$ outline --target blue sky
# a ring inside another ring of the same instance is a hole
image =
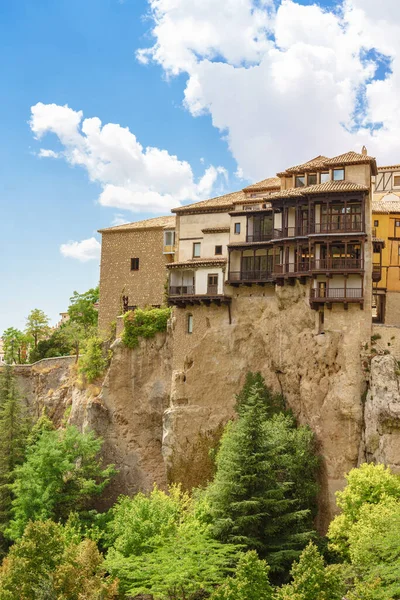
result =
[[[115,123],[129,128],[143,147],[152,146],[189,163],[196,186],[208,166],[219,167],[212,193],[240,188],[249,180],[272,175],[284,160],[293,161],[287,149],[292,132],[288,123],[286,141],[285,126],[293,107],[268,86],[264,84],[265,99],[254,105],[244,92],[252,68],[262,68],[262,44],[237,63],[233,57],[234,46],[229,39],[222,40],[213,57],[209,49],[196,47],[192,66],[180,66],[173,74],[168,52],[174,51],[174,35],[161,47],[165,60],[153,55],[147,64],[141,64],[134,54],[138,48],[154,46],[155,38],[150,34],[154,24],[147,0],[20,0],[0,3],[1,88],[0,187],[0,265],[1,285],[0,333],[8,326],[23,328],[26,316],[32,308],[42,308],[55,324],[59,313],[67,308],[69,297],[75,289],[81,292],[97,284],[99,277],[99,260],[78,261],[60,254],[60,244],[97,237],[96,230],[111,225],[116,215],[129,221],[156,215],[146,211],[146,201],[135,214],[117,206],[102,206],[98,199],[107,182],[99,179],[92,181],[87,167],[73,166],[65,159],[42,158],[37,155],[41,147],[63,152],[65,143],[44,127],[42,140],[36,139],[29,125],[31,107],[37,104],[65,106],[83,113],[83,118],[98,117],[104,123]],[[338,129],[292,149],[292,154],[301,160],[318,148],[328,152],[330,143],[333,151],[342,141],[342,113],[336,116]],[[352,80],[359,94],[371,77],[361,73],[361,61],[348,73],[342,73],[343,65],[337,67],[337,77]],[[265,114],[276,111],[273,119],[260,125],[260,137],[252,131],[251,114],[263,114],[265,102]],[[302,13],[305,21],[316,20],[314,37],[318,37],[318,18],[329,28],[336,17],[332,12],[330,26],[325,12]],[[188,81],[199,81],[203,95],[189,94],[187,105],[182,104]],[[382,47],[372,51],[373,56],[383,55],[386,68],[383,78],[388,75],[390,60]],[[338,9],[338,2],[320,2],[319,7],[330,11]],[[291,61],[291,51],[298,46],[291,41],[281,56]],[[176,186],[162,192],[162,198],[174,197]],[[224,20],[235,41],[234,21]],[[353,100],[351,96],[343,112],[351,114]],[[200,192],[197,186],[186,199],[193,200]],[[281,30],[299,30],[296,21]],[[306,39],[306,43],[315,48],[322,41]],[[291,20],[292,4],[281,19]],[[303,0],[294,4],[309,7],[313,2]],[[343,35],[337,27],[331,35]],[[354,143],[364,142],[363,133]],[[177,205],[186,198],[177,195]],[[274,100],[276,108],[266,105]]]

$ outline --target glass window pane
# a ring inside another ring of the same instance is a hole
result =
[[[320,182],[323,183],[328,182],[330,180],[330,176],[329,172],[324,172],[320,174]]]
[[[313,185],[317,184],[317,174],[308,174],[307,179],[307,184],[309,185]]]
[[[305,177],[304,175],[300,175],[295,177],[295,187],[304,187],[305,185]]]
[[[336,181],[340,181],[344,180],[344,169],[334,169],[333,172],[333,180]]]
[[[200,257],[200,252],[201,244],[199,243],[194,243],[193,246],[193,257]]]

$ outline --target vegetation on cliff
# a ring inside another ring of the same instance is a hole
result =
[[[23,404],[17,392],[11,366],[0,374],[0,447],[7,454],[0,459],[0,506],[3,532],[2,549],[6,555],[0,567],[0,599],[43,600],[84,600],[147,598],[157,600],[318,600],[386,600],[400,598],[400,478],[385,467],[366,464],[348,473],[346,488],[336,496],[341,513],[332,521],[325,544],[312,529],[317,489],[316,479],[319,463],[312,432],[306,427],[298,427],[292,414],[285,410],[284,398],[271,392],[259,374],[249,374],[244,387],[237,397],[237,418],[227,426],[216,452],[216,474],[207,487],[186,492],[177,484],[164,491],[154,488],[151,493],[120,498],[107,513],[93,511],[93,500],[106,486],[113,474],[113,467],[103,467],[98,457],[102,442],[91,433],[81,433],[71,426],[56,430],[44,414],[29,428]]]
[[[167,324],[171,314],[171,308],[152,308],[150,309],[139,309],[127,312],[124,316],[124,330],[122,336],[123,343],[129,348],[134,348],[138,346],[140,338],[148,339],[154,337],[159,332],[165,332],[167,329]]]

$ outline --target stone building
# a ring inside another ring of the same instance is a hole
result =
[[[138,307],[153,306],[159,306],[164,303],[166,276],[165,266],[173,259],[175,250],[175,216],[166,216],[135,222],[100,230],[102,237],[102,242],[100,282],[99,327],[101,332],[107,333],[112,322],[125,311]]]
[[[372,207],[373,233],[374,239],[373,272],[373,313],[374,321],[391,325],[400,325],[400,165],[379,167],[374,183],[374,190]]]

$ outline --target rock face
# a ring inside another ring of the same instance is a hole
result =
[[[322,456],[319,529],[324,530],[334,511],[334,492],[344,485],[344,475],[363,455],[363,395],[367,386],[359,353],[371,339],[370,313],[350,304],[347,311],[335,306],[325,312],[323,332],[319,315],[309,307],[307,286],[297,283],[293,286],[238,289],[230,306],[197,306],[175,309],[168,332],[140,342],[138,349],[130,350],[116,342],[110,368],[102,385],[85,390],[74,383],[70,364],[57,365],[45,374],[37,367],[22,381],[37,414],[45,405],[57,424],[67,420],[81,428],[91,427],[105,439],[103,451],[106,461],[117,466],[119,473],[103,500],[103,506],[110,505],[120,493],[133,493],[141,489],[149,490],[155,481],[161,488],[173,481],[181,481],[187,487],[204,483],[211,474],[212,466],[208,451],[218,441],[224,425],[234,414],[235,399],[248,371],[260,371],[274,391],[281,391],[300,422],[309,424],[316,435]],[[394,430],[389,421],[398,409],[394,398],[398,390],[393,381],[392,398],[384,409],[389,418],[382,420],[384,400],[372,409],[368,399],[365,411],[371,410],[371,426],[366,437],[369,456],[379,459],[393,453],[390,463],[395,465]],[[371,451],[375,430],[381,438],[375,451]],[[186,331],[189,313],[193,318],[193,334]],[[371,387],[371,398],[378,396]]]
[[[400,373],[397,360],[391,355],[381,355],[372,359],[371,366],[370,388],[367,395],[365,406],[365,451],[367,460],[383,463],[389,466],[396,472],[400,473]]]

